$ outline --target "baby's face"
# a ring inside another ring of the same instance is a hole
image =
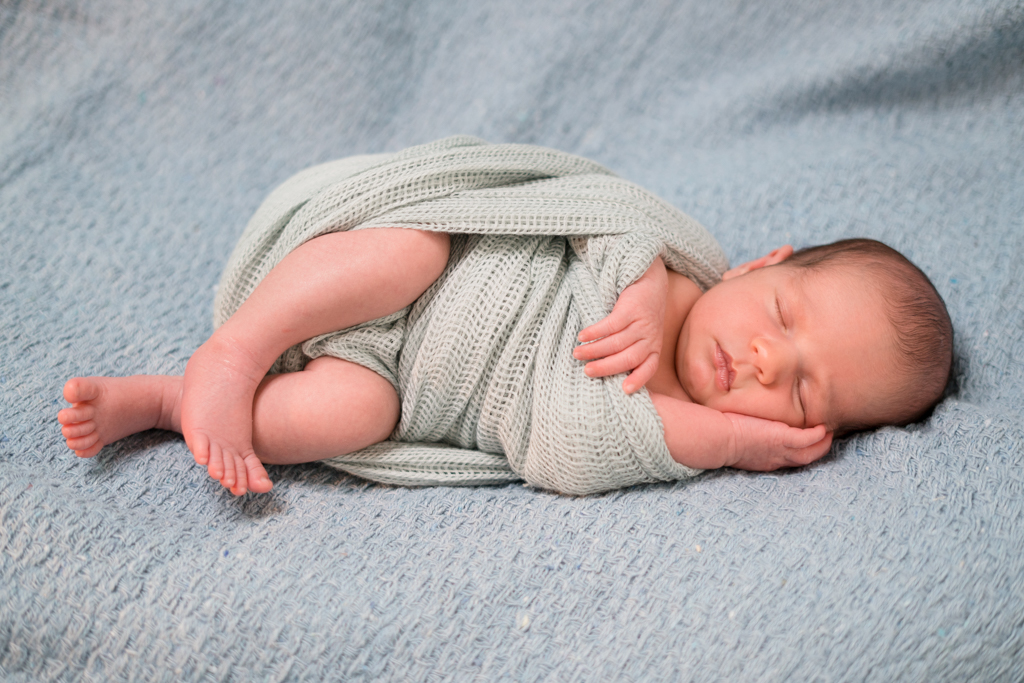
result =
[[[809,271],[782,265],[760,268],[718,284],[698,299],[684,322],[676,352],[677,372],[684,389],[693,401],[724,412],[740,413],[802,427],[826,424],[830,429],[842,422],[874,420],[884,412],[884,398],[897,381],[890,327],[881,297],[853,269],[840,267],[824,271]]]

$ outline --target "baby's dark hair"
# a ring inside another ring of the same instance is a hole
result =
[[[813,271],[839,266],[853,267],[875,284],[886,305],[898,366],[904,369],[902,381],[893,396],[887,397],[887,417],[878,424],[858,423],[836,425],[836,433],[842,433],[877,427],[883,424],[903,425],[920,420],[939,402],[951,377],[953,354],[953,328],[944,302],[929,278],[901,253],[878,241],[860,238],[801,249],[781,264]]]

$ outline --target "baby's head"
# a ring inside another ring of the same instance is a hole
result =
[[[853,422],[845,426],[847,431],[877,427],[884,424],[903,425],[921,419],[940,399],[951,376],[953,355],[953,330],[949,314],[941,297],[929,279],[922,271],[899,252],[878,241],[867,239],[849,239],[830,244],[802,249],[779,265],[813,273],[845,270],[880,297],[883,310],[889,324],[889,339],[894,362],[893,376],[897,381],[884,401],[884,416],[861,423]]]
[[[953,332],[943,301],[925,274],[898,252],[875,240],[851,239],[794,252],[788,246],[729,271],[723,281],[697,300],[685,321],[677,351],[677,367],[685,390],[695,401],[726,412],[737,412],[800,426],[823,424],[839,434],[888,424],[903,425],[923,417],[941,397],[951,372]]]

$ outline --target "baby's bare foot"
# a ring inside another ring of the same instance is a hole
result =
[[[273,486],[252,446],[252,411],[255,392],[266,371],[248,354],[230,341],[215,335],[195,352],[186,366],[181,407],[181,431],[198,464],[206,466],[211,477],[218,480],[235,495],[242,495],[248,490],[261,493],[269,491]]]
[[[59,411],[58,416],[67,445],[79,457],[87,458],[96,455],[104,446],[134,433],[157,427],[165,429],[178,430],[178,406],[180,401],[182,381],[181,377],[155,376],[133,376],[129,377],[94,377],[74,378],[65,383],[63,395],[72,406]]]

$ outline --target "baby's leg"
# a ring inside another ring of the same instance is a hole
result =
[[[77,377],[66,382],[63,392],[64,399],[71,403],[71,407],[60,410],[58,416],[67,445],[78,457],[89,458],[97,454],[104,446],[134,433],[154,428],[180,431],[180,403],[182,377],[137,375],[129,377]]]
[[[256,391],[252,424],[255,444],[261,458],[233,455],[216,463],[220,482],[236,495],[268,491],[273,487],[259,459],[266,463],[285,464],[313,461],[352,452],[387,438],[398,422],[399,398],[389,382],[367,368],[335,358],[325,357],[312,360],[302,372],[266,376]],[[80,457],[92,457],[105,445],[136,432],[156,428],[181,432],[182,377],[158,376],[72,378],[65,386],[64,398],[73,404],[57,414],[68,445]]]
[[[321,357],[310,362],[302,372],[268,375],[260,384],[255,394],[252,419],[253,443],[258,457],[224,453],[222,463],[210,458],[209,473],[237,496],[249,491],[264,492],[270,488],[270,480],[261,464],[291,464],[316,461],[352,452],[387,439],[397,424],[400,408],[398,396],[390,382],[374,372],[357,364],[331,357]]]
[[[390,382],[365,366],[328,356],[311,360],[302,372],[268,375],[256,391],[253,413],[254,445],[262,462],[269,464],[291,464],[316,461],[352,452],[387,439],[397,424],[400,412],[400,402],[396,391]]]
[[[315,238],[290,253],[267,276],[242,305],[194,354],[185,369],[181,413],[181,430],[198,464],[207,465],[213,478],[223,479],[220,463],[247,461],[254,453],[252,441],[253,402],[257,387],[277,357],[290,347],[309,338],[393,313],[414,302],[441,273],[447,263],[449,242],[446,234],[394,228],[335,233]]]

